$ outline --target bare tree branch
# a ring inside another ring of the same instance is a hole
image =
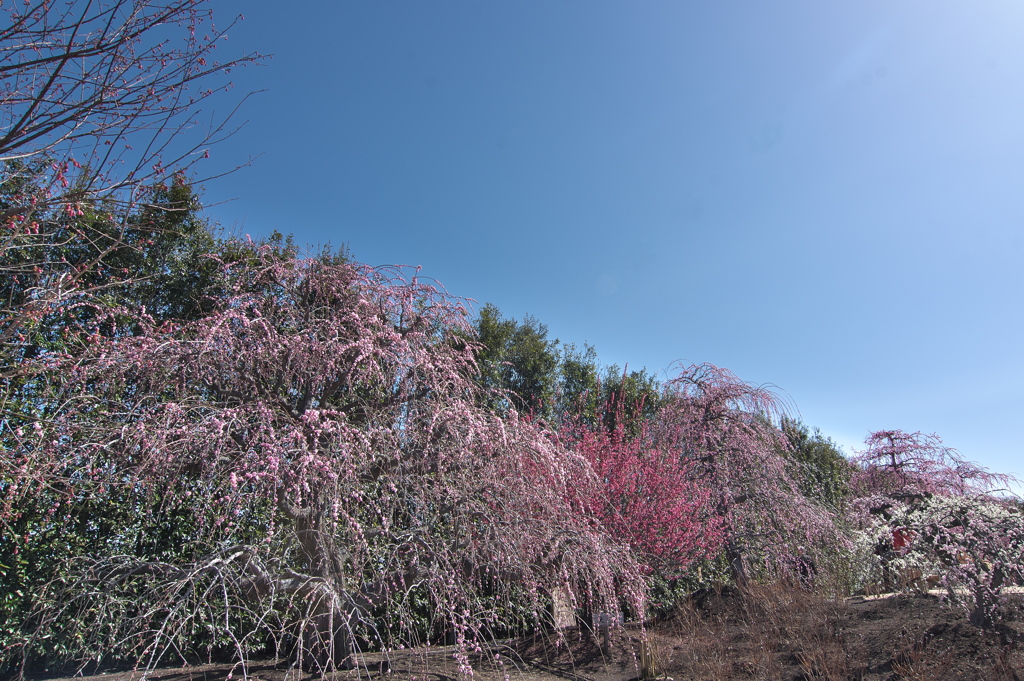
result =
[[[265,58],[253,51],[220,61],[216,58],[237,18],[221,29],[214,25],[209,0],[80,0],[66,3],[9,3],[0,7],[8,26],[0,31],[0,278],[18,278],[25,295],[16,300],[0,300],[0,343],[17,342],[24,329],[54,311],[100,291],[86,280],[112,252],[122,247],[129,219],[146,203],[151,186],[166,181],[171,173],[190,173],[213,145],[236,131],[229,125],[233,112],[201,122],[199,116],[212,97],[233,87],[226,77],[236,67],[260,63]],[[70,264],[58,257],[63,246],[83,242],[93,246],[90,259]],[[95,217],[117,228],[97,238],[89,229]],[[12,375],[12,366],[3,366],[0,375]]]

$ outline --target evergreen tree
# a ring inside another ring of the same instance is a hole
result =
[[[849,485],[854,469],[834,441],[822,434],[818,428],[811,429],[801,421],[783,415],[780,426],[789,446],[785,453],[800,464],[795,473],[800,490],[804,495],[834,509],[839,509],[850,492]]]
[[[513,319],[504,319],[496,306],[488,304],[481,309],[474,326],[480,346],[476,353],[480,384],[491,393],[489,400],[493,408],[510,409],[540,417],[553,416],[553,404],[557,389],[559,362],[558,341],[547,339],[548,328],[528,314],[521,323]]]

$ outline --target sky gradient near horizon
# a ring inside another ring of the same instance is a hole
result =
[[[266,65],[236,72],[236,94],[259,89],[238,114],[248,124],[211,152],[213,170],[258,156],[251,165],[204,187],[209,214],[230,232],[266,235],[276,228],[304,244],[348,244],[354,257],[366,263],[419,265],[454,294],[496,304],[506,316],[534,315],[560,340],[594,345],[601,360],[669,376],[673,362],[712,362],[755,384],[772,383],[798,408],[800,416],[851,451],[877,429],[935,432],[965,455],[997,471],[1024,474],[1024,357],[1021,350],[1024,241],[1024,5],[1007,1],[808,3],[562,0],[317,3],[315,11],[265,0],[217,0],[218,22],[245,13],[226,47],[274,54]]]

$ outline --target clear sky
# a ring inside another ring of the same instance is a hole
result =
[[[508,316],[535,315],[561,340],[592,343],[603,362],[647,368],[665,377],[673,362],[715,362],[750,382],[774,384],[795,403],[803,419],[851,450],[876,429],[935,432],[962,453],[998,471],[1024,473],[1024,319],[1024,4],[1008,0],[801,2],[535,0],[270,2],[266,0],[214,0],[220,23],[245,13],[224,50],[254,49],[275,55],[266,66],[236,71],[236,94],[262,89],[239,114],[246,128],[213,150],[212,170],[260,156],[249,167],[205,186],[211,215],[228,229],[257,236],[279,228],[302,244],[347,243],[358,261],[419,265],[454,294],[496,304]]]

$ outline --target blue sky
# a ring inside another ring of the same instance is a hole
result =
[[[1022,300],[1024,277],[1024,4],[1002,0],[828,3],[547,0],[450,2],[342,1],[309,5],[252,0],[216,0],[219,21],[245,13],[224,50],[254,49],[275,55],[265,66],[236,72],[236,94],[263,89],[240,112],[245,129],[212,151],[211,171],[259,156],[249,167],[205,186],[209,213],[227,229],[257,236],[279,228],[302,244],[347,243],[363,262],[419,265],[454,294],[496,304],[508,316],[535,315],[562,341],[590,342],[604,362],[644,366],[665,378],[673,362],[713,362],[754,383],[773,383],[795,403],[802,418],[851,450],[873,429],[929,431],[994,470],[1023,473],[1024,379]]]

